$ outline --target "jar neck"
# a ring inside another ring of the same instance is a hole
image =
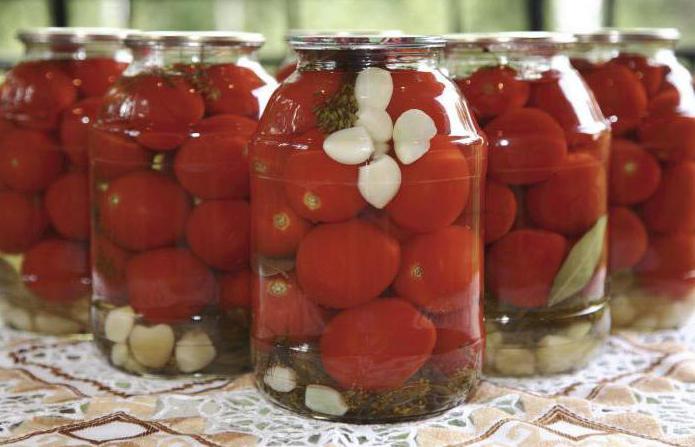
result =
[[[622,54],[627,54],[643,56],[648,59],[655,59],[663,62],[676,61],[674,45],[668,42],[658,41],[653,42],[633,42],[611,43],[585,43],[579,44],[573,49],[572,54],[588,60],[593,63],[604,63]]]
[[[299,71],[355,71],[370,67],[378,67],[393,70],[405,70],[430,71],[436,69],[441,55],[441,48],[400,48],[398,49],[378,49],[330,50],[326,49],[296,50]]]
[[[486,66],[507,66],[515,69],[520,79],[532,80],[541,78],[544,73],[550,70],[563,72],[572,69],[569,57],[565,52],[557,51],[540,51],[536,52],[525,50],[488,51],[475,48],[452,48],[447,51],[445,65],[450,75],[456,78],[467,77],[481,67]]]
[[[130,51],[120,42],[95,42],[97,41],[74,44],[59,44],[47,42],[38,42],[25,44],[24,60],[79,60],[93,58],[107,58],[117,60],[123,62],[130,62],[131,58]]]
[[[257,49],[244,46],[197,45],[193,46],[184,45],[176,46],[168,45],[164,46],[158,45],[142,46],[133,47],[133,65],[141,68],[150,66],[165,67],[181,64],[213,64],[230,63],[239,64],[244,61],[257,62]]]

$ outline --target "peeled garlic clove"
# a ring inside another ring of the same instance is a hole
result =
[[[296,373],[293,369],[286,367],[277,365],[267,369],[264,375],[263,380],[265,384],[275,391],[284,393],[289,392],[295,389],[297,384],[297,378]]]
[[[150,368],[161,368],[167,364],[171,356],[174,347],[175,337],[174,332],[170,326],[164,324],[160,324],[155,326],[149,327],[137,325],[133,328],[129,336],[129,343],[132,354],[135,360],[139,363]]]
[[[42,312],[37,315],[35,319],[35,330],[42,333],[56,335],[60,335],[73,334],[81,331],[81,327],[77,322],[58,316]]]
[[[384,155],[359,168],[358,179],[358,189],[366,201],[376,208],[380,209],[387,205],[395,196],[400,188],[401,180],[401,174],[400,169],[396,161],[388,155]]]
[[[175,356],[178,369],[185,373],[192,373],[203,369],[211,363],[216,358],[216,350],[209,336],[203,330],[195,329],[184,334],[176,344],[175,352]]]
[[[371,107],[367,107],[360,109],[357,113],[357,120],[355,123],[356,126],[360,126],[365,128],[372,139],[374,143],[385,143],[392,139],[393,129],[393,123],[389,114],[384,110]]]
[[[594,347],[593,340],[576,341],[566,337],[555,335],[547,335],[540,340],[536,355],[537,367],[540,373],[555,374],[569,372],[581,367],[589,359],[589,354]]]
[[[359,164],[368,160],[374,151],[373,143],[367,131],[364,127],[358,126],[337,131],[327,136],[323,144],[323,148],[326,154],[332,159],[342,164],[351,165]]]
[[[10,306],[6,314],[6,319],[9,325],[14,328],[20,330],[31,331],[34,327],[33,320],[32,316],[30,312],[22,308],[18,307]]]
[[[342,396],[337,390],[323,385],[307,385],[305,392],[305,405],[310,409],[319,413],[337,416],[341,416],[347,413],[349,409]]]
[[[418,109],[411,109],[404,112],[395,122],[393,132],[393,138],[395,151],[398,158],[403,164],[410,164],[416,161],[420,158],[429,150],[430,144],[430,139],[436,135],[437,131],[434,121],[424,112]]]
[[[390,102],[393,91],[393,83],[391,75],[389,71],[375,67],[370,67],[358,73],[355,84],[355,97],[360,108],[369,107],[385,110]]]
[[[124,306],[110,311],[107,316],[104,323],[104,332],[107,339],[115,343],[125,343],[134,325],[135,319],[135,311],[129,306]]]
[[[534,354],[531,350],[520,348],[499,348],[494,350],[494,368],[499,374],[511,376],[526,376],[534,374],[535,370],[535,358]]]
[[[110,359],[112,364],[116,366],[121,366],[125,365],[130,355],[129,353],[128,346],[124,343],[117,343],[112,346],[111,350]]]
[[[575,340],[580,340],[586,337],[590,333],[592,328],[592,324],[586,321],[582,321],[570,325],[564,330],[564,334],[568,337]]]

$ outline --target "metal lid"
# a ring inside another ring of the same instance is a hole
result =
[[[288,37],[288,42],[291,47],[297,50],[363,50],[425,48],[443,48],[445,43],[443,37],[428,35],[392,35],[361,33],[338,34],[333,32],[328,33],[301,35],[292,35]]]
[[[46,27],[42,28],[32,28],[19,30],[17,34],[18,39],[25,44],[38,43],[75,44],[81,44],[93,42],[121,42],[134,30],[115,28],[83,27]]]
[[[126,41],[126,45],[133,47],[154,45],[175,46],[239,46],[256,48],[260,47],[265,43],[265,39],[262,34],[256,33],[229,31],[142,31],[128,34]]]
[[[576,37],[568,33],[537,31],[531,31],[527,32],[507,32],[485,33],[470,33],[448,34],[444,36],[448,47],[456,47],[479,48],[488,49],[498,47],[506,48],[515,46],[530,47],[534,46],[541,47],[561,47],[573,44],[577,42]]]
[[[288,40],[294,37],[316,35],[331,36],[329,35],[345,37],[353,35],[360,36],[360,35],[379,36],[402,36],[403,32],[399,30],[355,29],[291,29],[285,34],[285,39]]]
[[[580,43],[616,43],[662,42],[675,43],[680,39],[680,32],[674,28],[604,28],[604,29],[583,33],[574,33]]]

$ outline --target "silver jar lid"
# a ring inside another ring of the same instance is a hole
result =
[[[583,33],[575,33],[579,42],[584,43],[605,43],[609,44],[632,43],[662,42],[675,43],[680,39],[680,32],[674,28],[604,28],[604,29]]]
[[[142,31],[129,34],[125,40],[127,46],[134,47],[157,45],[166,46],[189,46],[193,47],[206,46],[234,46],[258,48],[265,44],[265,39],[262,34],[245,32],[229,31]]]
[[[294,50],[370,50],[391,49],[444,48],[445,41],[442,37],[429,35],[394,35],[355,33],[337,34],[337,32],[329,32],[331,33],[291,35],[288,38],[288,43]]]
[[[127,36],[135,31],[134,30],[115,28],[83,27],[44,27],[42,28],[30,28],[20,30],[17,34],[17,38],[25,44],[38,43],[63,44],[83,44],[93,42],[123,42]]]
[[[522,47],[540,47],[544,48],[568,46],[577,43],[577,38],[570,33],[538,31],[529,31],[527,32],[506,32],[484,33],[470,33],[448,34],[444,36],[448,47],[475,48],[487,50],[493,50],[497,48]]]

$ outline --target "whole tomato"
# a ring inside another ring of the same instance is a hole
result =
[[[43,190],[59,176],[63,168],[63,156],[54,140],[46,134],[39,131],[22,129],[12,131],[0,140],[0,180],[13,190],[24,192],[37,192]]]
[[[222,114],[213,116],[203,119],[193,126],[193,133],[202,136],[210,134],[227,133],[238,136],[242,138],[251,138],[257,127],[257,122],[249,118],[242,116],[230,114]]]
[[[151,171],[138,171],[119,178],[110,183],[107,189],[99,198],[99,215],[104,234],[126,249],[135,250],[144,250],[164,246],[175,242],[183,236],[186,222],[191,208],[190,200],[182,188],[169,178]]]
[[[148,321],[154,323],[166,323],[186,320],[199,313],[214,300],[216,292],[215,278],[205,265],[187,250],[174,248],[162,248],[141,253],[131,258],[126,267],[127,288],[130,305]]]
[[[612,207],[609,212],[609,229],[608,229],[610,253],[609,258],[609,264],[611,272],[618,272],[632,267],[640,261],[646,252],[648,243],[648,235],[645,227],[639,216],[628,208],[624,207]]]
[[[482,67],[474,72],[470,77],[460,80],[458,84],[477,117],[484,119],[492,118],[512,109],[523,107],[528,100],[530,93],[530,87],[528,83],[517,78],[517,71],[510,67],[499,66],[495,67]]]
[[[670,166],[663,171],[663,178],[656,191],[643,205],[643,218],[648,229],[655,232],[668,233],[685,232],[690,233],[695,231],[695,209],[693,205],[695,201],[695,161],[689,161]]]
[[[436,329],[432,322],[407,301],[395,299],[382,299],[343,311],[333,318],[326,327],[320,341],[321,360],[326,372],[344,388],[371,391],[382,391],[400,387],[427,362],[434,348],[436,339]]]
[[[437,337],[431,361],[437,369],[446,375],[451,376],[464,369],[471,368],[481,364],[483,352],[482,334],[479,308],[477,302],[473,302],[468,306],[455,312],[434,316],[433,321],[437,330]]]
[[[652,293],[658,296],[665,295],[675,300],[686,299],[695,287],[695,279],[691,273],[695,267],[695,234],[678,233],[667,235],[658,235],[651,239],[645,255],[635,268],[638,282]]]
[[[91,238],[92,250],[92,258],[93,286],[95,297],[102,298],[121,304],[125,304],[123,299],[126,295],[126,265],[132,254],[100,235]]]
[[[127,63],[117,61],[110,58],[91,57],[87,59],[70,61],[69,70],[73,78],[73,82],[78,88],[80,95],[84,97],[102,97],[121,75],[127,66]]]
[[[485,185],[484,223],[485,233],[485,242],[486,244],[496,241],[509,232],[514,224],[518,208],[516,196],[510,188],[503,184],[490,180]]]
[[[21,253],[37,242],[48,226],[48,218],[40,197],[11,191],[0,191],[0,252],[11,253]]]
[[[426,113],[434,122],[439,134],[448,134],[450,130],[450,125],[447,108],[444,102],[451,98],[456,98],[457,104],[450,104],[455,108],[461,108],[461,103],[458,99],[459,94],[454,87],[450,95],[443,93],[447,87],[443,79],[440,79],[436,73],[430,72],[407,70],[390,71],[393,83],[393,93],[387,108],[388,112],[394,123],[406,111],[410,109],[417,109]]]
[[[71,172],[62,176],[48,188],[45,197],[46,208],[50,219],[53,226],[60,235],[68,239],[87,240],[89,236],[89,201],[88,192],[89,188],[87,175],[79,172]]]
[[[96,180],[110,180],[128,173],[150,167],[153,157],[153,153],[145,149],[135,141],[121,134],[91,127],[88,131],[88,141],[89,155],[92,165],[91,171]]]
[[[205,80],[213,91],[205,97],[206,110],[210,114],[232,114],[244,116],[255,119],[259,119],[259,101],[253,92],[266,84],[252,69],[231,64],[216,64],[205,69]]]
[[[90,293],[90,274],[87,249],[83,244],[59,239],[45,239],[25,252],[21,268],[22,278],[26,287],[39,297],[52,303],[68,303],[83,297]]]
[[[251,283],[252,275],[247,267],[232,273],[225,273],[218,278],[219,292],[219,307],[224,311],[230,311],[234,309],[240,308],[244,309],[251,308]]]
[[[88,131],[101,107],[102,101],[100,97],[93,97],[77,102],[63,112],[60,127],[60,138],[62,150],[66,152],[68,158],[72,165],[81,170],[87,169],[88,165]]]
[[[611,204],[622,205],[632,205],[642,202],[652,196],[656,190],[661,180],[661,168],[655,157],[639,145],[628,140],[616,138],[612,140],[609,179],[609,197]]]

